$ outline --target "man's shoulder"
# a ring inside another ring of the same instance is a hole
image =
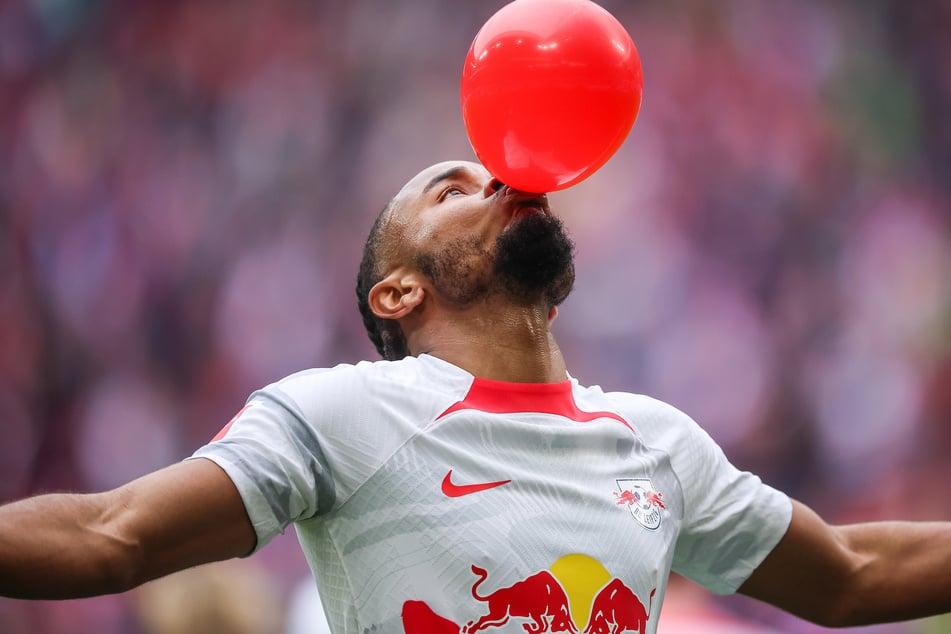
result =
[[[286,376],[273,384],[284,389],[292,388],[302,385],[310,387],[318,384],[333,383],[358,382],[367,384],[380,383],[393,383],[411,385],[424,380],[428,382],[447,374],[446,368],[429,362],[424,358],[408,356],[402,359],[394,361],[382,360],[365,360],[354,363],[343,363],[330,367],[320,367],[301,370]]]
[[[599,386],[584,386],[575,382],[575,397],[581,409],[609,409],[618,413],[646,438],[656,442],[673,443],[680,437],[698,432],[700,428],[690,416],[670,403],[649,395],[635,392],[619,391],[606,391]]]
[[[672,405],[657,398],[641,393],[626,391],[608,391],[597,385],[584,385],[573,378],[573,389],[576,400],[580,402],[586,402],[608,404],[620,410],[628,411],[655,416],[671,417],[684,416],[682,412]]]
[[[354,405],[369,406],[374,400],[392,404],[404,400],[427,400],[433,397],[441,400],[464,393],[472,379],[444,362],[436,362],[426,357],[407,357],[397,361],[363,361],[353,364],[341,364],[331,367],[306,369],[289,375],[264,388],[263,392],[273,397],[285,396],[298,403],[319,403],[325,406],[335,402],[350,407]]]

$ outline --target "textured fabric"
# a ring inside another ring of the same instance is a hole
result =
[[[685,413],[649,397],[580,386],[575,380],[543,385],[487,382],[430,355],[393,362],[365,363],[294,374],[252,395],[248,405],[220,437],[194,454],[217,462],[233,479],[247,507],[261,547],[294,521],[334,633],[386,632],[416,634],[449,632],[600,631],[654,631],[671,567],[720,594],[734,591],[777,543],[788,526],[792,509],[787,497],[731,465],[716,444]]]

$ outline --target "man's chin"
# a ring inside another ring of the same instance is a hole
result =
[[[555,306],[565,299],[573,286],[574,276],[573,254],[574,248],[559,219],[542,213],[532,214],[524,214],[514,220],[508,229],[500,235],[496,243],[496,254],[495,271],[505,285],[507,292],[514,301],[528,305],[544,302]]]

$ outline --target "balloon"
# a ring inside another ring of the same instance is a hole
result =
[[[530,192],[549,192],[572,186],[598,170],[615,153],[630,132],[640,108],[643,82],[640,60],[633,41],[622,25],[608,12],[590,0],[515,0],[495,13],[476,34],[466,58],[461,81],[461,105],[468,138],[479,160],[494,176],[511,187]]]

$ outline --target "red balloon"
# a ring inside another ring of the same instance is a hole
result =
[[[595,172],[615,153],[630,132],[640,108],[643,83],[641,63],[633,41],[622,25],[608,12],[590,0],[515,0],[495,13],[478,32],[467,55],[461,81],[462,112],[469,140],[480,161],[492,174],[511,187],[530,192],[548,192],[572,186]]]

